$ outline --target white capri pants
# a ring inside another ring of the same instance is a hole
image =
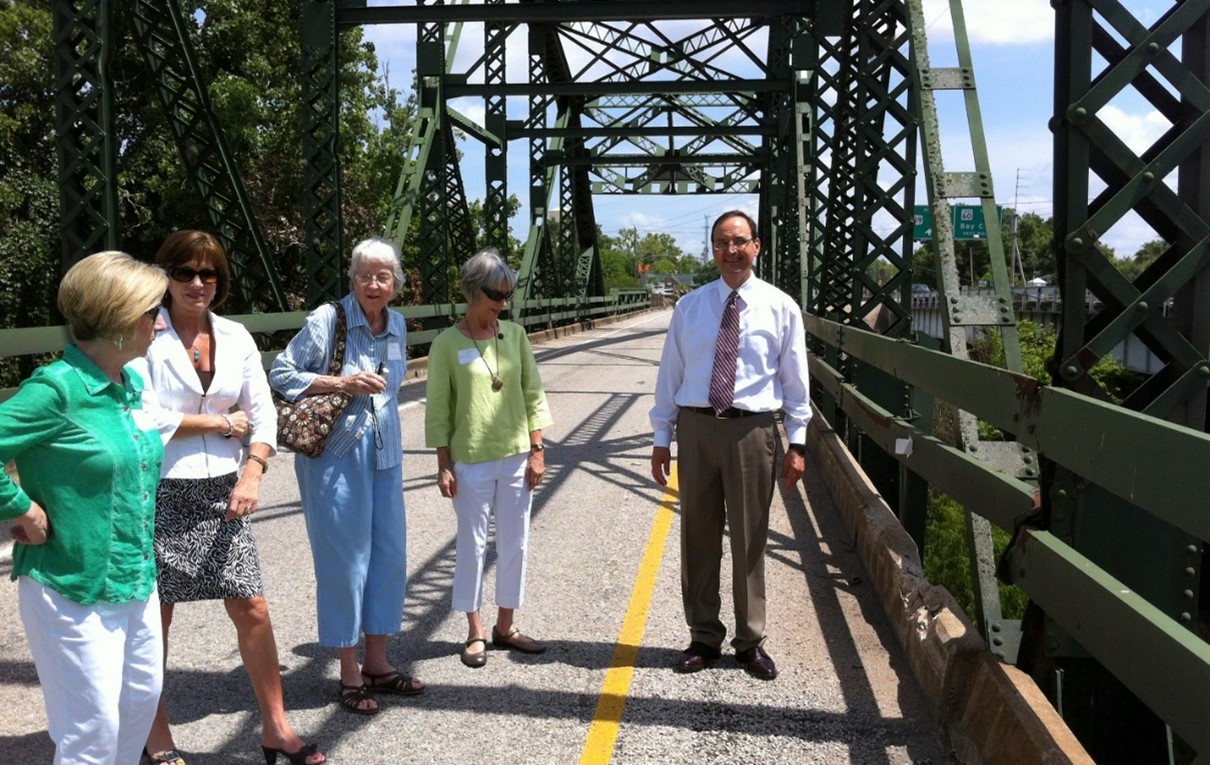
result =
[[[457,490],[453,503],[457,519],[456,556],[452,603],[453,610],[464,612],[478,611],[482,602],[483,574],[490,513],[494,512],[496,519],[496,606],[517,610],[523,603],[532,492],[525,484],[525,472],[529,456],[527,452],[494,461],[475,463],[454,463]]]
[[[138,763],[155,715],[163,681],[163,645],[158,593],[154,588],[147,600],[122,603],[100,602],[85,606],[72,601],[28,576],[19,576],[18,589],[20,613],[43,692],[50,736],[56,745],[54,765],[131,765]]]

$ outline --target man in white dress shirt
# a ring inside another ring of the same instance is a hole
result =
[[[688,294],[677,303],[665,341],[650,418],[655,432],[650,468],[656,482],[665,486],[670,472],[673,434],[677,438],[681,513],[682,596],[691,642],[673,665],[678,672],[698,672],[719,657],[726,630],[720,618],[720,573],[724,527],[730,528],[735,631],[731,644],[748,674],[769,681],[777,676],[776,666],[762,646],[765,638],[765,590],[764,559],[772,494],[777,479],[775,413],[781,410],[789,444],[779,474],[787,489],[800,480],[805,468],[806,427],[809,417],[807,352],[801,310],[791,297],[752,274],[761,243],[755,221],[740,210],[721,214],[712,227],[712,247],[721,278]]]

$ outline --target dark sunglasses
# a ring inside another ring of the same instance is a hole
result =
[[[195,278],[199,278],[203,284],[213,284],[217,282],[219,277],[219,272],[213,268],[206,268],[198,270],[183,266],[178,266],[169,270],[168,274],[173,280],[184,283],[191,283]]]
[[[498,302],[506,301],[512,297],[513,291],[504,292],[488,287],[481,287],[482,293],[491,300]]]
[[[152,308],[151,308],[144,312],[144,316],[153,319],[157,318],[161,307],[162,306],[158,305]]]

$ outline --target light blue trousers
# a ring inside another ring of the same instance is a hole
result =
[[[358,645],[361,634],[390,635],[401,628],[407,575],[406,546],[406,522],[402,483],[402,464],[377,470],[373,429],[367,429],[367,433],[345,456],[337,457],[327,452],[316,459],[297,455],[294,462],[312,555],[316,580],[318,635],[321,646],[345,648]]]

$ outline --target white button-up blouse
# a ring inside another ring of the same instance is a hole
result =
[[[237,408],[247,414],[250,422],[250,442],[266,443],[276,453],[277,433],[276,411],[259,352],[252,337],[242,325],[210,313],[215,356],[212,382],[205,392],[186,349],[171,322],[168,311],[164,309],[160,313],[167,327],[152,343],[145,358],[131,363],[147,382],[143,395],[143,407],[152,414],[165,445],[161,478],[200,478],[220,476],[237,471],[244,460],[244,445],[238,438],[224,438],[218,433],[173,437],[185,414],[225,415]]]

